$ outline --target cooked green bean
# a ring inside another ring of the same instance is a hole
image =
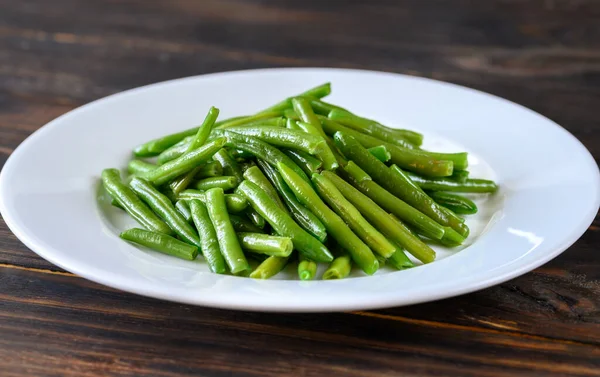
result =
[[[318,217],[324,224],[330,236],[334,238],[341,246],[351,253],[353,259],[358,266],[366,273],[371,275],[377,271],[378,267],[378,262],[369,247],[347,226],[343,220],[324,203],[314,190],[311,185],[303,180],[291,169],[281,162],[277,166],[279,172],[298,200],[302,204]]]
[[[316,261],[323,262],[330,262],[333,258],[328,249],[320,242],[304,230],[284,211],[276,205],[264,191],[257,185],[245,179],[238,187],[235,192],[245,196],[252,206],[262,217],[266,219],[277,234],[291,238],[295,248],[309,258]]]
[[[223,148],[216,152],[213,157],[215,161],[219,162],[223,169],[223,174],[227,176],[234,176],[238,182],[237,181],[238,185],[243,179],[243,173],[239,165],[226,149]]]
[[[389,161],[391,158],[391,154],[384,145],[379,145],[379,146],[368,148],[368,151],[379,160],[384,163]]]
[[[183,217],[186,221],[191,222],[192,218],[189,206],[185,200],[179,200],[175,203],[175,207]]]
[[[291,238],[287,237],[276,236],[257,233],[239,232],[237,235],[242,249],[252,252],[272,256],[287,257],[292,253],[293,245]]]
[[[150,208],[137,196],[133,190],[121,182],[120,174],[117,169],[105,169],[102,173],[102,178],[103,186],[109,194],[133,219],[146,228],[150,230],[167,234],[172,234],[171,228],[152,212]]]
[[[231,149],[229,152],[232,157],[239,163],[241,161],[251,159],[254,157],[251,153],[237,149]]]
[[[228,212],[233,213],[239,213],[243,211],[248,207],[248,203],[246,199],[240,195],[232,194],[225,194],[225,199],[227,207]],[[197,199],[206,204],[206,200],[205,193],[198,190],[188,189],[183,191],[178,195],[178,199],[188,200]]]
[[[475,203],[471,200],[465,197],[457,195],[444,192],[429,192],[429,196],[437,203],[451,210],[457,214],[473,214],[477,213],[478,209]]]
[[[306,174],[310,176],[315,173],[318,173],[323,165],[322,161],[310,155],[305,152],[297,150],[292,150],[288,149],[286,150],[282,150],[282,152],[292,159],[297,165],[301,167]]]
[[[231,272],[235,274],[241,272],[250,268],[242,250],[234,229],[231,223],[226,207],[224,194],[222,188],[214,188],[206,191],[206,205],[210,219],[216,233],[221,253],[225,260]]]
[[[270,278],[280,272],[286,265],[289,259],[289,257],[270,256],[270,257],[264,260],[249,276],[250,278],[261,279],[266,279]]]
[[[328,267],[326,271],[324,272],[323,277],[324,280],[341,279],[347,277],[350,273],[352,265],[352,261],[350,255],[346,254],[335,258]]]
[[[332,183],[350,203],[380,231],[392,241],[406,248],[412,254],[420,260],[426,263],[432,262],[435,258],[435,252],[431,248],[416,237],[404,226],[399,226],[395,220],[383,209],[367,196],[356,189],[336,175],[330,172],[323,172],[322,175],[330,180]],[[383,255],[388,258],[397,251],[397,247],[392,244],[393,249],[390,255]],[[442,227],[441,232],[443,237],[444,231]]]
[[[259,127],[233,127],[228,129],[229,132],[234,132],[240,134],[254,137],[276,147],[298,149],[310,154],[314,154],[323,150],[326,146],[323,137],[319,135],[310,134],[304,131],[278,127],[272,126],[261,126]]]
[[[245,217],[242,217],[234,214],[230,214],[230,220],[236,232],[243,232],[260,233],[264,233],[263,229],[259,228],[251,222]]]
[[[391,154],[391,162],[396,164],[405,169],[427,176],[448,176],[452,175],[456,160],[466,169],[467,159],[467,153],[436,153],[419,150],[403,148],[351,129],[327,118],[321,118],[323,129],[329,135],[333,135],[338,131],[356,138],[363,147],[367,148],[384,145]]]
[[[453,172],[452,176],[448,177],[450,179],[454,180],[458,182],[463,183],[469,178],[469,171],[465,170],[459,170],[455,169]]]
[[[317,263],[311,260],[306,258],[304,255],[300,254],[299,257],[299,261],[297,270],[299,278],[304,281],[311,280],[315,278],[317,271]]]
[[[314,97],[304,96],[309,102],[313,110],[317,114],[327,116],[331,111],[335,109],[349,113],[349,111],[339,106],[328,103]]]
[[[461,182],[452,179],[444,178],[435,178],[437,179],[424,178],[413,174],[409,174],[411,180],[424,190],[431,191],[461,192],[464,193],[492,193],[498,190],[496,183],[490,180],[478,179],[468,179],[461,183]]]
[[[199,165],[207,161],[212,157],[212,155],[225,145],[227,138],[217,138],[192,151],[162,165],[145,175],[146,178],[155,185],[161,185],[175,178],[192,170]]]
[[[207,262],[211,271],[221,274],[225,273],[227,271],[225,259],[221,253],[217,235],[211,220],[207,209],[205,205],[202,201],[194,199],[190,201],[190,210],[193,222],[197,229],[200,236],[200,244],[202,253]]]
[[[198,254],[198,247],[188,244],[166,234],[137,228],[133,228],[125,231],[120,234],[120,238],[172,256],[187,260],[194,260]]]
[[[237,124],[231,124],[226,127],[220,127],[220,128],[241,127],[269,126],[285,127],[286,122],[284,117],[279,113],[271,113],[277,116],[266,118],[261,117],[260,119],[254,120],[250,120],[246,122],[237,122]]]
[[[223,189],[225,191],[233,189],[237,186],[238,182],[237,178],[233,176],[219,176],[215,177],[211,177],[200,180],[194,184],[194,188],[198,190],[206,191],[212,188],[218,187]]]
[[[256,166],[254,166],[247,169],[244,173],[244,178],[254,183],[264,190],[271,199],[282,209],[287,212],[287,209],[281,200],[276,189],[275,188],[261,170]]]
[[[335,174],[321,174],[323,175],[314,174],[312,177],[313,184],[321,198],[337,213],[359,238],[369,246],[372,250],[385,258],[389,257],[395,252],[396,247],[389,242],[382,234],[365,219],[359,210],[348,201],[332,181],[326,178]]]
[[[282,111],[270,111],[250,116],[246,116],[222,122],[214,127],[212,128],[222,129],[226,129],[230,127],[234,127],[239,126],[246,125],[254,123],[258,121],[264,121],[264,120],[282,115]]]
[[[387,261],[395,268],[399,270],[403,270],[409,268],[411,268],[415,266],[413,262],[412,262],[401,248],[398,248],[398,249]]]
[[[246,215],[255,226],[261,229],[263,229],[266,225],[266,221],[254,208],[250,207],[248,207],[245,212]]]
[[[258,113],[261,114],[276,111],[282,112],[287,109],[292,107],[291,100],[293,97],[304,96],[309,97],[313,97],[319,99],[325,97],[331,93],[331,83],[326,83],[310,89],[296,96],[289,97],[266,109]]]
[[[293,193],[289,188],[277,170],[263,160],[258,159],[257,164],[269,179],[279,193],[286,205],[293,219],[305,230],[316,238],[321,242],[325,241],[327,235],[325,227],[319,219],[311,212],[307,208],[300,204]]]
[[[157,165],[140,160],[136,159],[129,161],[128,168],[128,172],[133,175],[143,176],[146,173],[153,170],[157,167]]]
[[[463,229],[464,225],[450,217],[441,209],[439,205],[423,192],[413,187],[413,183],[405,179],[399,174],[389,168],[369,153],[354,137],[341,133],[336,133],[334,137],[335,142],[342,151],[346,157],[352,160],[379,183],[397,197],[405,201],[412,206],[442,225],[451,227],[460,233]]]
[[[299,115],[295,112],[293,108],[291,108],[284,110],[284,114],[283,112],[284,117],[288,119],[289,122],[289,120],[293,120],[295,121],[300,120],[300,119]],[[289,123],[290,122],[286,123],[286,127],[289,128]]]
[[[187,148],[186,153],[188,153],[201,146],[206,142],[209,136],[219,114],[219,108],[211,107],[203,122],[199,127],[197,132],[190,142]]]
[[[179,157],[184,154],[187,150],[189,144],[194,137],[195,136],[188,136],[176,144],[167,149],[159,154],[157,158],[158,165],[166,164],[165,163],[175,159]]]
[[[134,177],[130,183],[132,189],[159,217],[169,225],[174,232],[186,242],[199,247],[199,240],[198,235],[193,228],[172,204],[168,197],[161,193],[147,181],[141,178]]]
[[[168,187],[175,198],[181,192],[187,188],[198,174],[203,167],[204,166],[199,166],[195,168],[171,181],[168,185]]]
[[[223,169],[221,165],[218,161],[209,161],[200,167],[195,177],[196,179],[200,179],[210,177],[219,176],[223,175]]]

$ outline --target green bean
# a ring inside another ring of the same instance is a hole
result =
[[[424,178],[413,174],[409,174],[411,180],[424,190],[431,191],[461,192],[464,193],[494,193],[498,188],[495,182],[490,180],[478,179],[468,179],[462,183],[458,181],[446,178],[435,178],[437,179]]]
[[[185,200],[179,200],[175,203],[175,207],[187,222],[191,222],[192,218],[189,206]]]
[[[305,96],[309,102],[313,110],[317,114],[327,116],[331,111],[335,109],[349,113],[349,111],[339,106],[328,103],[316,98],[312,97]]]
[[[133,228],[125,231],[120,234],[120,238],[152,249],[176,257],[187,260],[194,260],[198,254],[198,249],[196,246],[190,245],[166,234],[137,228]]]
[[[382,234],[365,219],[359,210],[348,201],[332,181],[326,178],[335,174],[321,174],[323,175],[313,174],[312,181],[320,197],[337,213],[359,238],[369,246],[372,250],[385,258],[389,257],[395,252],[396,247],[389,242]]]
[[[187,137],[189,142],[193,136],[197,134],[199,127],[195,127],[183,131],[168,135],[150,141],[138,146],[134,150],[134,154],[138,157],[150,157],[158,155],[175,145],[180,143]],[[215,123],[215,127],[216,127],[224,123],[243,118],[245,117],[234,117]]]
[[[267,195],[282,209],[287,212],[287,209],[281,200],[276,189],[275,188],[261,170],[257,166],[253,166],[248,169],[244,172],[244,178],[254,183],[264,190]]]
[[[311,260],[300,254],[299,257],[299,261],[297,270],[299,278],[304,281],[311,280],[315,278],[317,271],[317,263]]]
[[[243,179],[243,173],[238,163],[234,160],[226,149],[221,149],[214,154],[213,159],[219,162],[223,169],[223,174],[229,176],[234,176],[237,180],[239,184]]]
[[[134,159],[129,162],[128,167],[128,172],[133,175],[143,176],[146,173],[153,170],[158,166],[141,160]]]
[[[156,162],[160,165],[164,164],[179,157],[184,154],[187,150],[189,144],[194,137],[195,136],[190,136],[185,138],[176,144],[170,147],[159,154]]]
[[[322,161],[314,157],[307,153],[302,151],[286,149],[281,151],[292,159],[298,166],[300,166],[307,175],[311,175],[319,172],[323,164]]]
[[[261,229],[263,229],[266,225],[266,221],[254,208],[250,207],[248,207],[245,212],[246,215],[255,226]]]
[[[231,272],[235,274],[241,272],[250,268],[242,250],[234,229],[231,223],[226,207],[224,194],[222,188],[214,188],[206,191],[206,205],[211,222],[213,224],[218,240],[220,250]]]
[[[318,217],[322,221],[328,232],[337,242],[351,254],[353,259],[360,268],[366,273],[371,275],[377,271],[378,267],[378,262],[369,247],[345,224],[343,220],[324,203],[311,186],[311,185],[303,180],[291,169],[281,162],[277,166],[279,172],[298,200],[302,204]]]
[[[199,239],[197,233],[193,228],[172,204],[168,197],[161,193],[147,181],[141,178],[135,177],[131,181],[130,186],[135,193],[164,221],[168,224],[175,233],[184,241],[193,245],[199,246]]]
[[[242,117],[238,119],[229,120],[218,125],[213,128],[224,129],[231,127],[240,126],[250,124],[255,122],[264,120],[282,115],[282,111],[271,111],[249,116]]]
[[[249,276],[250,278],[259,279],[266,279],[270,278],[280,272],[286,265],[289,259],[289,257],[270,256],[270,257],[264,260]]]
[[[300,120],[300,119],[299,115],[295,112],[293,108],[291,108],[284,110],[284,114],[283,112],[284,117],[288,119],[289,122],[289,120],[293,120],[295,121]],[[290,123],[286,123],[286,127],[291,128],[287,126]]]
[[[219,114],[219,110],[213,106],[209,110],[209,111],[194,137],[190,142],[187,148],[186,153],[188,153],[201,146],[206,142],[209,136]]]
[[[198,174],[203,167],[204,166],[199,166],[176,178],[168,184],[168,187],[175,198],[181,192],[186,189]]]
[[[437,203],[449,209],[457,214],[473,214],[477,213],[478,209],[475,203],[469,199],[458,195],[442,192],[429,192],[429,196]]]
[[[248,207],[248,203],[246,199],[240,195],[232,194],[225,194],[225,199],[228,212],[233,213],[239,213],[243,211]],[[201,191],[190,189],[188,189],[183,191],[178,195],[178,199],[188,200],[197,199],[206,204],[206,200],[205,193]]]
[[[102,173],[102,179],[103,185],[111,197],[135,220],[143,226],[150,230],[167,234],[172,234],[170,227],[151,211],[149,207],[135,194],[133,190],[121,182],[120,174],[117,169],[105,169]]]
[[[466,168],[467,158],[467,153],[436,153],[419,150],[403,148],[351,129],[329,119],[321,117],[323,128],[328,135],[333,135],[338,131],[356,138],[364,148],[368,148],[382,145],[386,147],[391,154],[391,162],[398,165],[402,168],[427,176],[450,176],[453,172],[456,161]]]
[[[212,188],[218,187],[223,189],[225,191],[233,189],[237,186],[238,182],[237,178],[233,176],[219,176],[217,177],[213,177],[205,178],[199,181],[194,184],[195,189],[199,190],[206,191]]]
[[[122,210],[124,210],[124,208],[120,205],[116,199],[112,198],[111,199],[111,205]]]
[[[325,241],[327,235],[325,227],[319,219],[311,212],[307,208],[300,204],[277,170],[263,160],[258,159],[257,164],[276,188],[287,207],[293,219],[305,230],[321,242]]]
[[[206,177],[223,176],[223,169],[221,165],[218,161],[210,161],[200,167],[195,177],[197,179],[208,178]]]
[[[379,145],[379,146],[368,148],[369,153],[370,153],[383,163],[388,162],[391,158],[391,154],[384,145]]]
[[[465,170],[459,170],[455,169],[453,172],[452,176],[448,177],[450,179],[454,180],[458,182],[463,183],[469,178],[469,171]]]
[[[251,153],[237,149],[231,149],[229,152],[232,157],[237,161],[250,159],[254,157]]]
[[[226,272],[226,262],[220,250],[219,244],[216,232],[211,220],[206,206],[202,201],[194,199],[194,200],[189,201],[191,214],[193,222],[197,229],[200,236],[200,244],[202,253],[208,264],[210,269],[215,273],[222,274]]]
[[[369,153],[356,139],[349,135],[342,133],[336,133],[334,137],[336,144],[341,149],[345,156],[352,160],[369,174],[380,184],[396,196],[406,202],[443,226],[449,226],[460,233],[463,229],[463,224],[450,217],[428,196],[420,190],[414,187],[412,182],[389,168]]]
[[[297,122],[298,126],[308,133],[326,138],[326,135],[322,128],[320,120],[319,120],[306,99],[301,97],[291,99],[295,112],[299,115],[302,122]],[[329,145],[324,145],[324,147],[316,153],[317,157],[323,161],[323,167],[327,170],[335,170],[339,165]]]
[[[330,262],[333,258],[328,249],[320,242],[300,227],[287,213],[277,206],[261,188],[252,182],[245,180],[238,187],[235,192],[245,196],[255,210],[264,218],[269,222],[275,232],[281,236],[290,237],[295,248],[309,258],[316,261],[323,262]]]
[[[379,267],[380,269],[384,267],[385,267],[387,259],[383,257],[378,254],[375,254],[376,257],[379,263]]]
[[[325,148],[325,142],[320,135],[309,134],[303,131],[271,126],[262,126],[258,127],[233,127],[228,129],[228,131],[244,135],[255,137],[269,144],[277,147],[298,149],[310,154],[314,154],[321,151]]]
[[[236,232],[243,232],[260,233],[264,233],[264,231],[256,226],[251,222],[247,218],[232,214],[230,214],[230,220]]]
[[[291,238],[287,237],[275,236],[258,233],[239,232],[237,235],[242,249],[252,252],[272,256],[287,257],[292,253],[293,245]]]
[[[278,116],[265,118],[261,118],[257,120],[251,120],[247,122],[238,122],[238,125],[233,124],[226,127],[220,127],[229,129],[231,127],[249,127],[264,126],[268,126],[285,127],[285,119],[283,116],[279,116],[282,113],[272,113]]]
[[[261,114],[274,111],[280,111],[280,112],[292,107],[291,102],[291,98],[300,96],[313,97],[319,99],[325,97],[331,93],[331,83],[326,83],[308,90],[296,96],[291,97],[287,98],[268,108],[258,113]]]
[[[309,179],[300,167],[297,166],[291,159],[278,149],[256,138],[250,136],[242,135],[227,131],[215,130],[215,136],[226,136],[228,140],[228,145],[251,153],[255,156],[266,161],[273,166],[276,166],[278,162],[282,162],[293,169],[296,172],[301,175],[302,178],[309,182]]]
[[[346,196],[347,199],[354,203],[365,214],[362,208],[371,206],[372,201],[387,211],[393,213],[401,219],[410,224],[417,229],[424,235],[433,239],[440,239],[444,236],[445,228],[426,215],[395,196],[386,190],[374,181],[351,160],[340,174],[346,173],[349,177],[348,180],[365,196],[371,200],[365,202],[360,195]],[[349,190],[344,186],[336,186],[346,195],[354,194],[354,190]],[[334,180],[335,184],[339,180]],[[331,180],[332,178],[328,175]]]
[[[336,175],[330,172],[323,172],[322,175],[330,180],[330,181],[349,202],[369,221],[382,233],[392,241],[406,248],[412,254],[420,260],[426,263],[432,262],[435,258],[435,252],[418,238],[413,235],[405,226],[399,226],[395,220],[383,209],[367,196],[356,189]],[[389,255],[382,255],[388,258],[397,251],[397,247],[392,244],[393,249]],[[442,228],[440,239],[443,237],[444,229]],[[441,228],[437,223],[437,229]],[[413,211],[408,211],[409,214]]]
[[[350,255],[346,254],[335,258],[331,263],[323,275],[323,280],[340,279],[345,278],[350,274],[352,263]]]
[[[227,138],[219,138],[207,143],[195,150],[179,157],[160,166],[154,170],[146,174],[146,178],[155,185],[160,185],[188,172],[206,161],[227,142]]]
[[[414,267],[414,263],[412,262],[401,248],[398,248],[398,249],[387,261],[395,268],[399,270],[403,270],[405,269]]]

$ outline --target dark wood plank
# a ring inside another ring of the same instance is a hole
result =
[[[9,374],[28,373],[63,376],[131,375],[173,376],[187,374],[268,376],[291,375],[319,376],[332,373],[361,376],[377,371],[377,375],[392,376],[403,372],[409,375],[434,376],[455,374],[463,376],[546,375],[553,371],[556,375],[594,376],[600,366],[600,349],[595,345],[441,324],[435,322],[398,320],[346,313],[318,315],[265,314],[206,309],[135,297],[104,289],[78,278],[54,274],[42,274],[24,270],[0,268],[0,325],[3,335],[0,339],[0,355]]]

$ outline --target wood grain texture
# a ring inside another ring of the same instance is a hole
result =
[[[600,2],[593,0],[414,0],[410,1],[234,0],[173,1],[113,0],[0,0],[0,167],[22,140],[48,121],[84,103],[128,88],[168,79],[218,71],[285,66],[325,66],[375,69],[441,79],[495,94],[536,110],[563,125],[587,146],[597,160],[600,156],[600,14]],[[585,235],[564,254],[532,273],[474,294],[422,305],[369,312],[310,315],[261,314],[215,310],[163,302],[114,291],[70,274],[32,254],[0,221],[0,376],[231,376],[329,375],[486,376],[600,376],[600,222],[598,217]]]

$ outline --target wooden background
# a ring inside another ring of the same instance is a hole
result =
[[[91,100],[137,86],[168,79],[211,72],[263,67],[306,66],[354,67],[405,73],[453,82],[496,94],[531,108],[560,123],[582,141],[597,159],[600,154],[600,2],[596,0],[523,0],[303,1],[0,0],[0,167],[22,140],[48,121]],[[377,311],[316,315],[265,314],[215,310],[163,302],[114,291],[60,270],[32,253],[0,222],[0,376],[230,376],[338,375],[361,376],[600,376],[600,230],[597,219],[585,235],[562,256],[529,274],[481,292],[429,304]]]

